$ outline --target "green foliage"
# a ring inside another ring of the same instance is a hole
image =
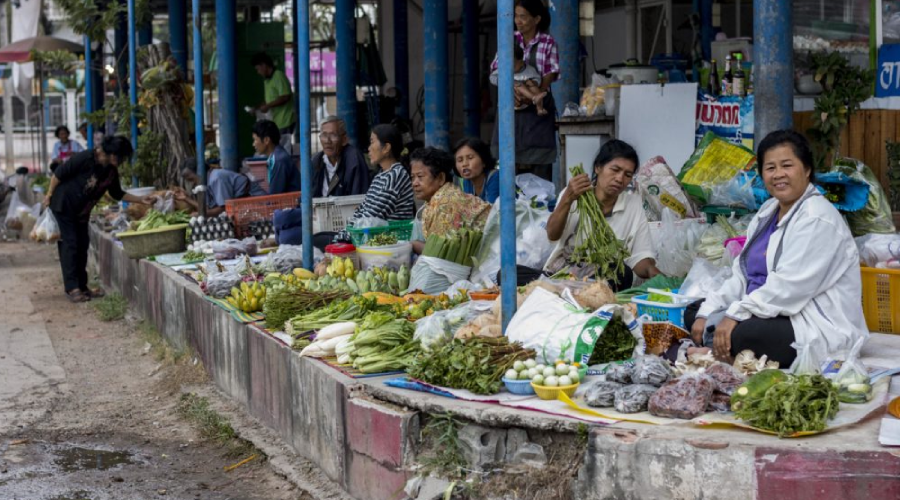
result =
[[[129,96],[125,92],[119,95],[106,100],[103,108],[93,112],[83,114],[85,120],[95,126],[101,126],[106,124],[107,120],[111,120],[117,124],[117,129],[125,131],[125,135],[130,137],[130,117],[133,110],[139,122],[143,120],[146,114],[144,109],[139,103],[132,107]]]
[[[40,65],[45,73],[52,73],[56,72],[63,73],[68,73],[73,72],[78,63],[78,58],[74,53],[63,50],[55,51],[32,51],[31,58],[36,65]]]
[[[436,472],[439,476],[453,479],[461,479],[465,477],[465,469],[467,463],[462,453],[458,435],[458,431],[461,425],[451,413],[446,413],[430,416],[430,420],[420,433],[423,439],[427,438],[431,440],[433,455],[422,460],[424,466],[430,472]]]
[[[55,4],[66,14],[67,23],[76,34],[87,35],[93,40],[105,40],[107,31],[115,28],[119,14],[125,12],[126,7],[118,2],[97,2],[97,0],[55,0]],[[148,0],[139,0],[145,4]]]
[[[128,305],[127,301],[120,293],[112,293],[100,299],[92,301],[91,305],[97,311],[99,319],[105,322],[116,321],[124,318]]]
[[[859,109],[861,103],[872,96],[874,73],[870,70],[852,66],[839,52],[830,53],[812,53],[809,57],[810,65],[815,71],[815,80],[823,86],[824,92],[816,98],[813,117],[813,127],[807,131],[812,143],[817,169],[822,170],[830,167],[830,163],[836,156],[842,130],[849,121],[851,115]]]
[[[166,165],[163,159],[163,152],[164,138],[162,134],[144,128],[138,138],[138,147],[130,162],[120,167],[120,173],[124,179],[136,175],[141,185],[146,186],[154,185],[158,180],[166,178]]]

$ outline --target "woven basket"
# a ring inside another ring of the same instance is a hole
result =
[[[161,227],[157,229],[139,232],[130,231],[120,233],[116,236],[122,242],[125,253],[129,258],[136,259],[144,258],[153,255],[182,252],[186,249],[186,231],[189,224],[178,224]]]

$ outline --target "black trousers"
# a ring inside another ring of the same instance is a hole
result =
[[[88,291],[87,265],[89,246],[89,221],[82,221],[62,213],[53,211],[60,229],[60,238],[57,243],[64,284],[66,293],[76,290]]]
[[[732,357],[745,350],[752,350],[757,358],[767,354],[769,360],[778,361],[781,368],[788,368],[793,362],[797,353],[791,345],[795,340],[795,335],[790,319],[784,315],[773,318],[760,318],[753,315],[750,319],[740,322],[732,332],[731,341],[731,353]],[[686,329],[690,331],[698,313],[702,300],[689,305],[686,309],[684,317]],[[704,343],[706,347],[712,347],[712,335],[704,335]]]

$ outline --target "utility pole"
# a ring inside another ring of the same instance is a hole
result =
[[[3,90],[3,123],[5,155],[5,168],[7,174],[12,174],[15,170],[14,134],[13,133],[13,98],[12,100],[13,87],[11,78],[6,78],[2,80]],[[10,23],[12,11],[11,6],[11,2],[7,0],[0,7],[0,41],[0,47],[6,46],[10,41]]]

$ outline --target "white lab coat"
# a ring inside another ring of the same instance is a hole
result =
[[[861,304],[861,276],[858,251],[850,231],[841,215],[811,184],[805,193],[778,224],[768,243],[766,257],[768,273],[765,285],[747,295],[746,258],[743,252],[733,263],[733,275],[715,292],[710,294],[699,310],[698,317],[706,317],[715,312],[724,310],[727,316],[740,322],[753,316],[767,318],[790,316],[797,345],[809,345],[815,360],[823,360],[828,356],[840,356],[848,351],[857,339],[868,335]],[[778,211],[778,200],[772,199],[764,204],[748,226],[746,250],[757,233],[765,228]]]

